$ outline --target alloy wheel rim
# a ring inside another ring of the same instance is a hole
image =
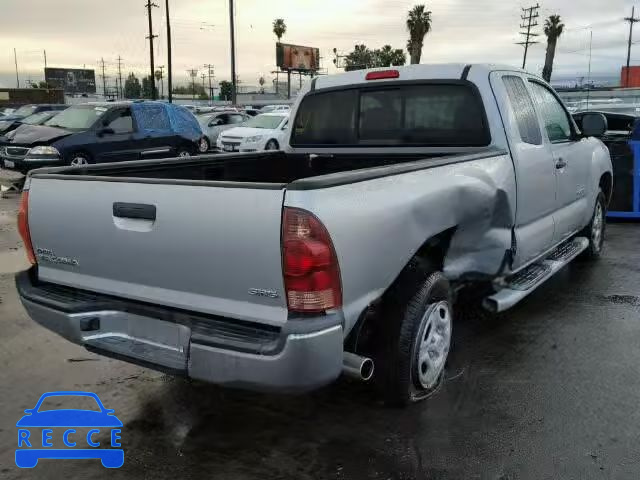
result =
[[[418,347],[416,351],[417,378],[420,385],[425,389],[433,388],[437,383],[443,371],[450,347],[451,337],[451,309],[447,301],[442,301],[430,305],[422,319],[421,334],[418,340]]]
[[[190,157],[190,153],[186,151],[183,151],[179,152],[179,157]]]
[[[207,141],[203,138],[200,142],[200,150],[201,152],[205,152],[208,151],[208,145]]]
[[[87,165],[88,163],[87,159],[83,157],[79,156],[72,159],[71,164],[72,165],[74,166]]]

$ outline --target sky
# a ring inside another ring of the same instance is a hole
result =
[[[488,62],[522,66],[523,46],[517,45],[521,8],[531,5],[510,0],[434,0],[423,2],[412,0],[235,0],[237,71],[243,85],[257,85],[261,74],[270,83],[275,65],[275,37],[272,31],[272,19],[283,18],[288,26],[283,42],[319,47],[322,66],[333,74],[333,47],[346,54],[356,45],[362,43],[373,49],[389,44],[396,48],[405,48],[408,35],[405,24],[407,11],[415,4],[424,3],[432,13],[432,30],[425,38],[421,63],[459,62],[464,63]],[[121,56],[123,76],[131,72],[141,75],[149,71],[148,22],[144,0],[1,0],[0,53],[0,86],[12,87],[16,85],[14,55],[16,49],[21,87],[27,79],[43,80],[44,50],[50,67],[94,68],[99,76],[99,61],[104,58],[107,81],[112,86],[117,72],[117,57]],[[539,43],[530,47],[527,63],[528,71],[540,73],[544,63],[545,43],[542,27],[545,18],[552,14],[560,14],[566,29],[558,44],[554,72],[559,78],[587,76],[589,68],[589,44],[592,31],[591,71],[593,75],[618,75],[626,59],[629,24],[622,19],[630,15],[633,2],[629,0],[540,0]],[[187,70],[195,68],[204,73],[204,64],[214,64],[216,81],[230,78],[229,0],[170,0],[172,28],[174,84],[183,84],[189,81]],[[156,65],[166,65],[166,27],[165,0],[154,0],[160,6],[151,10],[154,24]],[[640,44],[632,47],[632,63],[640,64]],[[635,38],[640,42],[640,24],[636,24]],[[640,0],[635,14],[640,17]]]

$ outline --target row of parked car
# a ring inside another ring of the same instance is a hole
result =
[[[47,166],[76,165],[142,159],[174,157],[189,157],[215,149],[221,151],[253,151],[280,148],[281,138],[287,127],[289,106],[268,106],[265,114],[255,109],[243,109],[231,107],[210,107],[210,111],[196,111],[180,105],[148,101],[92,103],[71,106],[61,105],[27,105],[0,117],[0,166],[26,174],[31,169]]]

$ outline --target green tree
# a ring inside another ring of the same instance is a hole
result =
[[[231,100],[232,96],[232,94],[233,86],[231,82],[224,80],[222,81],[221,81],[219,85],[220,89],[220,99],[223,100]]]
[[[542,74],[543,78],[548,82],[550,82],[551,78],[557,42],[563,32],[564,26],[559,15],[550,15],[545,21],[544,28],[544,32],[547,38],[547,44],[545,62]]]
[[[424,38],[431,30],[431,11],[426,11],[425,4],[415,6],[409,11],[406,23],[407,29],[409,33],[409,39],[406,46],[410,56],[410,64],[416,64],[420,63]]]
[[[374,66],[374,56],[372,51],[363,44],[355,45],[354,50],[345,57],[345,71],[350,71],[370,68]]]
[[[345,71],[350,71],[371,68],[405,65],[406,61],[406,57],[402,49],[394,49],[389,45],[384,45],[381,49],[371,50],[363,44],[359,45],[355,45],[354,50],[345,57]]]
[[[287,28],[284,19],[280,18],[273,20],[273,32],[276,36],[279,42],[284,34],[286,33]]]
[[[131,72],[127,78],[126,78],[124,86],[124,94],[125,98],[133,99],[137,99],[141,97],[141,85],[139,79]]]
[[[155,89],[155,79],[150,75],[143,77],[142,84],[142,97],[145,98],[149,98],[149,99],[153,98],[153,89]]]
[[[404,51],[401,49],[394,49],[389,45],[384,45],[381,49],[377,49],[373,51],[374,66],[377,67],[400,66],[406,64],[406,57]]]

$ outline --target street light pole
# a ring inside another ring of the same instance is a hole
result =
[[[235,49],[235,37],[234,14],[234,0],[229,0],[230,22],[230,34],[231,56],[231,70],[232,96],[231,100],[233,105],[237,104],[236,103],[237,97],[236,93],[237,89]]]
[[[168,89],[168,102],[172,104],[172,64],[171,41],[171,30],[170,25],[169,4],[169,0],[166,0],[165,4],[166,16],[167,42],[167,65],[168,75],[167,79]]]

